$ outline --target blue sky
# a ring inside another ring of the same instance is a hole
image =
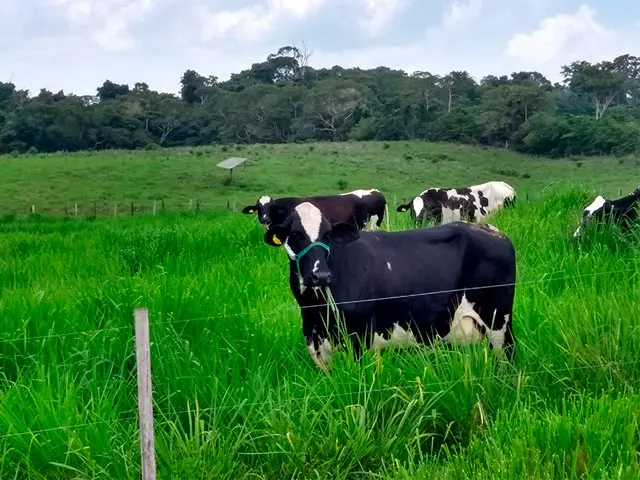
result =
[[[628,53],[640,56],[640,2],[629,0],[450,0],[12,0],[0,0],[0,81],[10,81],[37,94],[40,87],[80,94],[95,94],[96,89],[106,78],[119,83],[147,82],[153,89],[177,93],[181,74],[189,67],[204,75],[215,75],[222,79],[263,59],[282,45],[306,46],[313,51],[309,64],[316,67],[339,65],[367,68],[383,65],[408,71],[424,70],[440,74],[453,70],[467,70],[478,80],[487,73],[506,74],[519,70],[538,70],[554,81],[560,80],[560,66],[577,59],[597,61]]]

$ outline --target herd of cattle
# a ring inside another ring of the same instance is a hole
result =
[[[256,214],[265,229],[264,242],[271,246],[284,248],[290,259],[290,288],[301,310],[303,332],[310,355],[319,369],[328,370],[334,346],[342,343],[340,328],[347,334],[355,355],[359,357],[363,349],[430,344],[438,338],[448,342],[474,342],[487,337],[492,349],[504,349],[508,360],[514,360],[515,347],[512,320],[516,278],[516,254],[512,242],[493,225],[478,222],[495,211],[516,204],[516,191],[502,180],[461,188],[428,188],[410,202],[397,207],[398,212],[409,212],[415,224],[434,223],[433,227],[394,231],[379,230],[385,218],[389,230],[387,201],[379,189],[361,190],[330,196],[273,198],[264,196],[242,210],[246,214]],[[589,221],[596,219],[607,220],[636,219],[640,202],[640,186],[629,195],[616,200],[608,200],[599,195],[585,210],[574,236],[579,237]],[[332,306],[337,308],[340,325],[333,309],[319,296],[330,292]]]

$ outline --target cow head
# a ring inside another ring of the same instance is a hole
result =
[[[282,224],[271,226],[264,235],[264,243],[276,247],[283,246],[291,260],[295,265],[301,284],[307,287],[321,287],[330,285],[332,275],[328,263],[332,245],[346,243],[356,240],[359,236],[359,230],[353,224],[342,222],[331,225],[317,207],[308,202],[303,202],[296,207]]]
[[[409,211],[412,219],[417,222],[424,220],[431,219],[437,221],[441,218],[442,213],[442,204],[447,198],[447,194],[445,190],[437,188],[432,188],[423,192],[409,203],[401,205],[397,207],[397,212],[404,212]]]
[[[242,213],[247,215],[257,213],[258,219],[261,224],[266,227],[269,225],[270,221],[268,213],[269,213],[269,207],[273,200],[270,196],[263,196],[258,199],[254,205],[247,206],[242,209]]]
[[[598,195],[590,205],[583,210],[580,224],[574,233],[574,238],[578,238],[582,231],[587,225],[589,221],[595,217],[601,216],[606,212],[611,210],[611,203],[602,196]]]
[[[257,213],[257,216],[260,223],[265,229],[269,228],[273,223],[281,223],[287,215],[287,209],[283,206],[278,204],[278,201],[269,196],[261,196],[254,205],[250,205],[243,208],[242,213],[247,214],[252,214]]]

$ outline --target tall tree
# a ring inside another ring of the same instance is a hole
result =
[[[576,61],[568,65],[562,66],[562,74],[564,78],[564,82],[570,89],[588,96],[593,102],[595,109],[595,118],[600,120],[617,95],[622,93],[627,82],[625,74],[619,71],[613,62],[609,61],[604,61],[596,64],[592,64],[586,61]]]
[[[101,102],[118,99],[116,98],[126,95],[130,92],[129,86],[126,84],[119,84],[106,80],[103,85],[97,88],[97,93],[98,97]]]

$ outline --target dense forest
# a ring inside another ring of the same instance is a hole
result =
[[[188,69],[180,78],[180,95],[152,91],[144,81],[131,86],[107,81],[97,88],[96,96],[80,96],[42,89],[36,96],[9,83],[0,83],[0,153],[43,152],[117,148],[128,149],[227,143],[276,143],[309,141],[380,140],[419,139],[506,147],[527,153],[557,157],[569,155],[630,154],[640,150],[640,58],[626,54],[600,63],[577,61],[561,67],[563,82],[553,84],[539,72],[515,72],[508,76],[486,76],[478,82],[465,71],[454,71],[442,77],[423,71],[411,73],[382,67],[367,70],[335,66],[329,69],[315,69],[310,64],[311,52],[286,45],[262,62],[231,76],[226,82]]]

